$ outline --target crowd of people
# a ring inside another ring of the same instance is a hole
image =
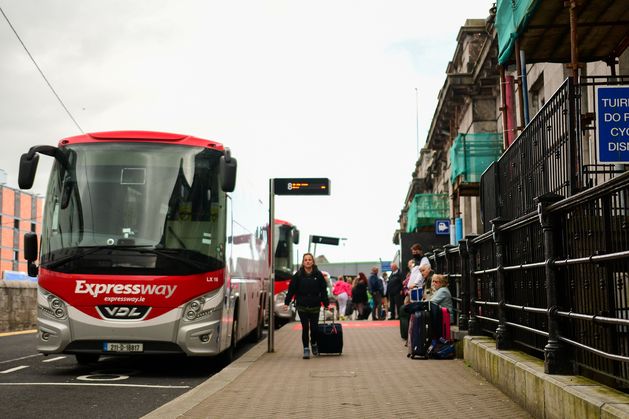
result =
[[[414,244],[411,248],[412,259],[408,261],[408,271],[404,275],[396,263],[391,263],[391,273],[379,275],[379,268],[374,265],[368,278],[362,271],[354,275],[339,276],[332,286],[330,274],[318,270],[314,262],[314,256],[309,253],[304,254],[300,268],[293,276],[288,289],[285,301],[285,310],[294,298],[302,329],[302,339],[304,347],[304,359],[318,354],[317,341],[317,326],[321,305],[328,307],[332,299],[338,311],[338,319],[343,320],[351,319],[360,320],[399,320],[401,337],[406,340],[408,329],[408,314],[402,307],[416,301],[428,301],[448,309],[451,319],[454,319],[453,302],[448,286],[448,276],[433,273],[429,259],[424,255],[421,244]]]

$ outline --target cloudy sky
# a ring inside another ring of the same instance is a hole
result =
[[[247,177],[263,194],[268,192],[268,179],[286,177],[326,177],[331,179],[331,197],[277,197],[276,216],[297,224],[303,237],[300,252],[307,251],[309,234],[347,238],[340,247],[320,245],[316,250],[333,262],[391,260],[397,250],[392,239],[413,172],[419,146],[424,143],[448,62],[455,50],[457,33],[467,18],[486,18],[491,0],[453,0],[446,2],[391,0],[251,0],[219,1],[111,0],[0,0],[0,5],[24,43],[84,132],[130,129],[154,130],[188,134],[219,141],[230,147],[239,164],[239,175]],[[9,186],[16,187],[19,155],[36,144],[56,144],[60,138],[80,134],[79,129],[65,112],[18,41],[4,17],[0,15],[0,167],[7,172]],[[51,159],[42,157],[34,192],[44,193]]]

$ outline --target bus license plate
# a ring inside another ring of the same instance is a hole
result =
[[[106,342],[104,346],[104,352],[143,352],[143,343],[116,343]]]

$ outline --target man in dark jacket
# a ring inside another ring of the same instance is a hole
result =
[[[392,272],[389,279],[387,290],[389,305],[390,318],[395,319],[399,318],[400,309],[403,303],[402,288],[403,276],[396,263],[392,263],[391,268]]]
[[[384,294],[384,288],[382,282],[378,276],[379,269],[377,267],[373,267],[368,282],[369,290],[372,295],[373,301],[373,305],[372,320],[382,320],[380,314],[382,303],[382,298]]]

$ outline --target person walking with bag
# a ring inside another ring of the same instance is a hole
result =
[[[302,263],[299,269],[293,276],[289,285],[284,304],[284,311],[288,310],[288,306],[295,296],[295,305],[300,318],[302,329],[303,359],[310,359],[310,348],[314,357],[319,354],[317,345],[318,323],[321,304],[327,308],[329,304],[326,281],[314,262],[314,256],[310,253],[305,253],[302,259]]]

